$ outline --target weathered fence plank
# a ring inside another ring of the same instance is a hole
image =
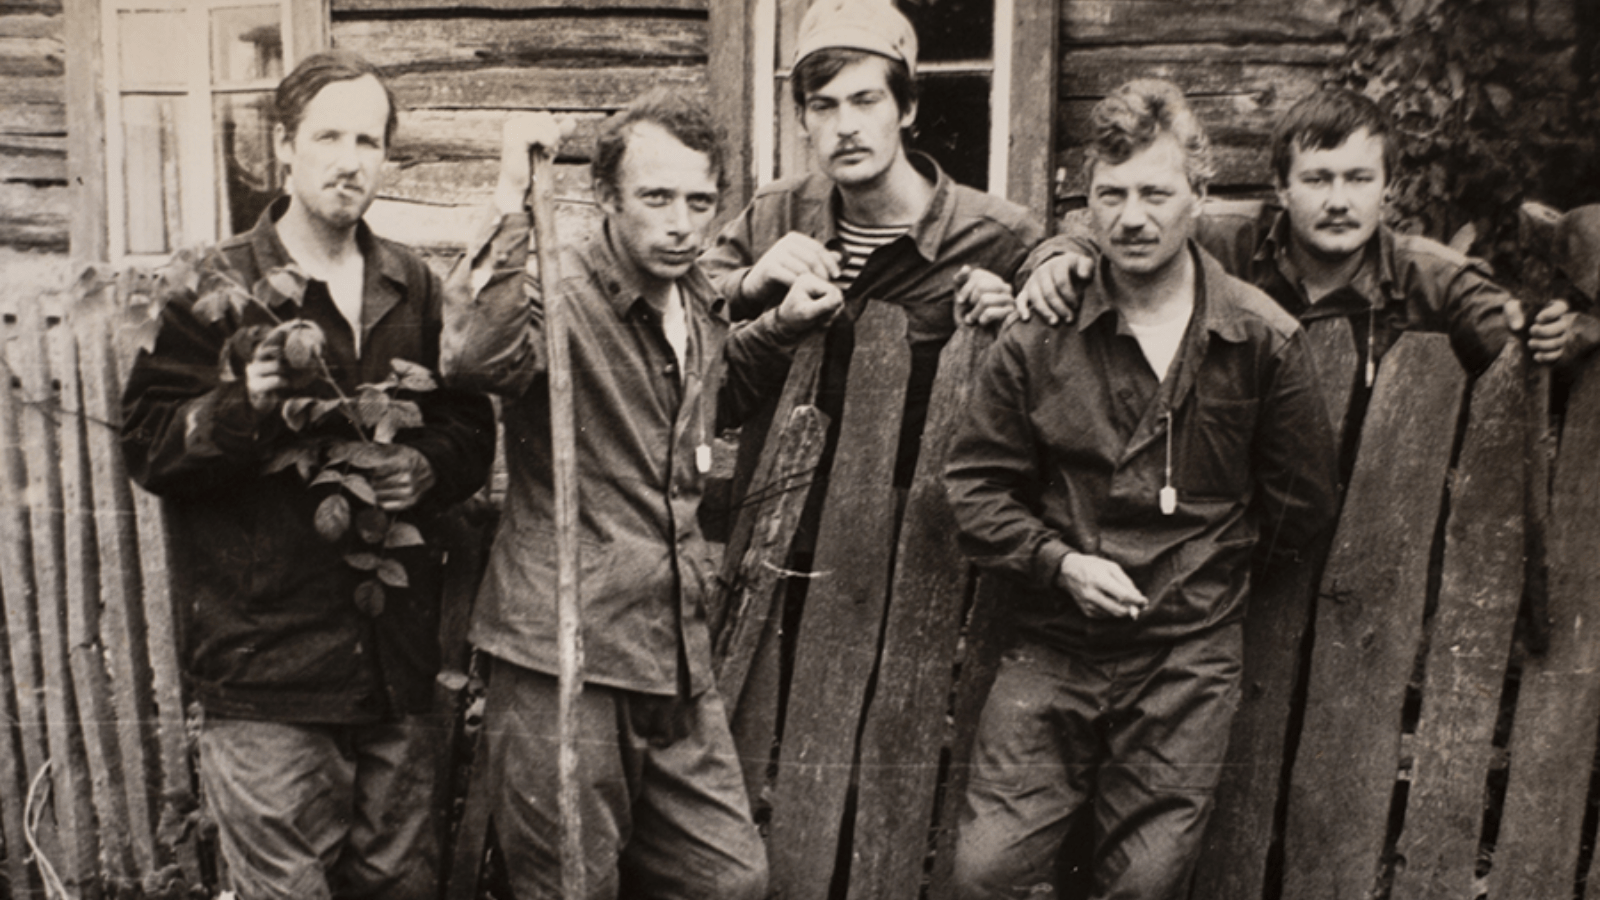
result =
[[[129,834],[139,871],[153,875],[160,866],[153,829],[156,808],[152,685],[139,574],[137,541],[130,481],[120,452],[118,431],[121,382],[110,345],[110,324],[117,300],[114,284],[97,285],[92,309],[81,309],[72,317],[79,344],[79,362],[94,503],[94,517],[100,567],[99,589],[102,602],[101,643],[110,676],[123,778],[129,812]]]
[[[962,651],[959,655],[960,669],[952,705],[953,733],[950,743],[950,763],[934,837],[935,855],[929,886],[929,900],[951,900],[954,851],[958,825],[971,772],[971,756],[982,710],[997,673],[1001,655],[1009,639],[1003,607],[1012,589],[1003,578],[991,575],[979,575],[962,640]]]
[[[617,110],[635,97],[655,87],[687,91],[705,90],[706,82],[704,66],[643,66],[612,66],[600,69],[501,66],[465,71],[410,73],[393,77],[389,82],[400,103],[407,109],[453,107],[539,108],[560,111]]]
[[[9,673],[6,689],[14,692],[3,708],[15,716],[19,788],[0,797],[5,817],[8,871],[12,873],[14,889],[19,893],[39,884],[25,861],[31,853],[22,832],[25,801],[29,785],[48,759],[45,718],[42,700],[43,671],[37,640],[36,592],[32,574],[31,527],[29,521],[26,466],[22,454],[20,378],[12,365],[10,347],[21,335],[16,311],[7,309],[0,330],[0,430],[0,533],[8,536],[0,542],[0,600],[4,601]],[[53,828],[40,835],[47,857],[59,856]],[[4,738],[9,748],[12,738],[9,729]]]
[[[1543,657],[1531,656],[1524,662],[1510,747],[1510,771],[1504,810],[1488,886],[1491,898],[1563,898],[1571,896],[1580,853],[1580,833],[1586,809],[1586,786],[1596,753],[1596,722],[1600,720],[1600,555],[1596,551],[1595,536],[1600,533],[1600,358],[1591,358],[1570,395],[1556,468],[1549,539],[1549,608],[1552,624],[1549,650]],[[1598,882],[1589,881],[1591,894]]]
[[[1438,604],[1430,634],[1420,722],[1412,742],[1413,764],[1404,827],[1396,851],[1400,859],[1393,895],[1398,900],[1455,900],[1472,896],[1493,738],[1523,584],[1523,512],[1528,481],[1523,458],[1526,351],[1519,343],[1510,341],[1493,367],[1474,385],[1467,429],[1453,483]]]
[[[383,18],[336,22],[332,28],[339,47],[354,50],[389,74],[443,68],[477,68],[492,64],[558,65],[567,62],[595,67],[619,62],[636,65],[650,61],[705,62],[707,20],[674,15],[592,16],[572,15],[517,18],[466,15],[459,12],[447,18]]]
[[[956,423],[966,410],[977,365],[990,341],[989,332],[963,327],[943,349],[901,530],[877,680],[861,739],[860,772],[848,896],[862,900],[916,899],[919,895],[935,804],[940,752],[948,740],[947,709],[952,688],[953,666],[971,581],[970,568],[957,542],[957,528],[945,497],[943,468]]]
[[[1385,839],[1387,818],[1397,773],[1404,691],[1419,650],[1431,555],[1466,379],[1443,335],[1407,333],[1385,357],[1363,428],[1360,451],[1318,598],[1306,717],[1291,778],[1285,844],[1285,897],[1301,900],[1356,900],[1372,889]]]
[[[1228,752],[1194,879],[1194,900],[1231,900],[1258,896],[1264,891],[1295,695],[1300,683],[1300,665],[1317,577],[1323,568],[1331,542],[1331,534],[1302,552],[1300,562],[1268,565],[1257,572],[1244,625],[1244,655],[1241,700],[1232,728]],[[1307,326],[1307,337],[1319,374],[1319,384],[1333,427],[1336,446],[1343,447],[1350,400],[1361,363],[1348,318],[1315,319]]]
[[[892,558],[896,508],[892,482],[910,364],[903,309],[888,303],[869,301],[854,325],[854,345],[835,455],[820,522],[813,572],[796,641],[794,670],[784,721],[770,843],[773,882],[790,900],[826,900],[838,852],[845,804],[856,754],[860,720],[876,667]]]
[[[99,841],[100,873],[114,886],[126,885],[135,870],[129,836],[127,807],[117,733],[117,716],[112,706],[100,635],[99,563],[76,340],[71,326],[61,320],[47,329],[45,336],[56,401],[49,413],[56,425],[62,520],[67,659],[79,720],[73,724],[81,729]]]
[[[83,739],[78,724],[67,642],[65,566],[61,476],[56,464],[59,446],[53,417],[58,406],[45,347],[46,325],[42,311],[35,304],[25,304],[19,312],[19,327],[6,349],[11,367],[21,380],[23,457],[27,470],[27,497],[38,620],[38,638],[43,675],[43,695],[52,788],[52,804],[60,853],[52,862],[72,898],[99,896],[97,833]]]

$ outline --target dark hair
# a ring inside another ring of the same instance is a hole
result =
[[[622,161],[634,124],[651,123],[664,129],[686,147],[706,155],[715,174],[719,191],[726,185],[726,158],[721,135],[703,98],[664,88],[656,88],[642,95],[606,120],[598,137],[591,167],[591,177],[597,192],[601,187],[616,190]]]
[[[1376,102],[1359,93],[1344,88],[1324,88],[1300,100],[1286,112],[1276,125],[1271,136],[1271,165],[1279,185],[1286,185],[1294,150],[1327,150],[1337,148],[1357,131],[1364,129],[1372,136],[1383,140],[1384,183],[1392,178],[1398,161],[1399,149],[1393,134],[1391,119]]]
[[[826,86],[848,65],[867,59],[881,59],[886,65],[888,87],[902,116],[911,109],[918,99],[919,86],[905,62],[865,51],[846,48],[824,48],[808,55],[795,66],[790,80],[794,101],[804,116],[806,97]]]
[[[1170,81],[1148,78],[1128,81],[1098,103],[1091,112],[1091,140],[1085,161],[1085,171],[1091,181],[1095,163],[1120,164],[1155,142],[1162,133],[1168,133],[1177,139],[1185,155],[1185,171],[1190,185],[1197,191],[1202,191],[1215,173],[1210,142],[1180,89]]]
[[[389,106],[385,129],[385,149],[391,146],[398,123],[398,110],[395,97],[376,67],[355,53],[345,50],[330,50],[314,54],[304,59],[280,82],[274,97],[274,111],[277,123],[284,127],[286,138],[293,140],[303,119],[306,107],[329,84],[370,76],[377,80],[384,91]]]

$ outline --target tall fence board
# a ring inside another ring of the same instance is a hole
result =
[[[870,300],[854,324],[854,341],[838,441],[845,450],[836,453],[818,533],[813,579],[806,596],[796,647],[796,661],[784,719],[770,843],[772,875],[794,899],[828,897],[857,746],[860,719],[876,672],[896,526],[896,501],[891,483],[911,362],[903,309]]]
[[[1431,556],[1466,380],[1443,335],[1407,334],[1383,360],[1361,438],[1360,459],[1352,478],[1318,598],[1307,710],[1291,783],[1286,834],[1286,896],[1308,900],[1363,898],[1375,883],[1399,761],[1403,697],[1420,646]]]

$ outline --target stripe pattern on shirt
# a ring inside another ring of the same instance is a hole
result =
[[[860,274],[867,258],[878,248],[887,244],[909,231],[909,226],[861,226],[840,218],[837,223],[837,233],[844,250],[844,258],[841,263],[841,273],[835,284],[842,290],[848,290]]]

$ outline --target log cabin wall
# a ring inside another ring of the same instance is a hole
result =
[[[402,108],[399,134],[392,150],[387,185],[368,216],[376,231],[419,248],[441,266],[469,241],[479,209],[490,200],[498,168],[501,126],[507,111],[548,110],[571,116],[577,128],[559,154],[556,190],[564,236],[576,239],[599,222],[599,211],[592,205],[587,168],[598,126],[607,115],[653,87],[702,91],[707,86],[708,2],[704,0],[489,0],[464,7],[444,0],[332,0],[330,36],[334,46],[359,52],[384,70]]]
[[[67,276],[69,205],[66,168],[66,82],[64,69],[65,25],[61,0],[8,0],[0,6],[0,272],[0,298],[33,297],[43,291],[64,287]]]

